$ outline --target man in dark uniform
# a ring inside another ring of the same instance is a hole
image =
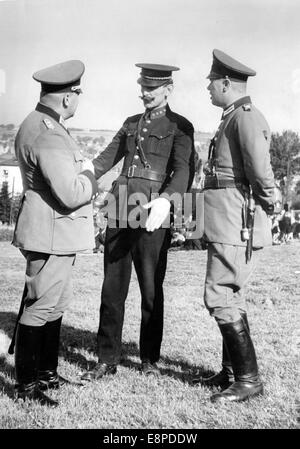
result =
[[[23,184],[23,198],[14,234],[13,244],[20,249],[26,260],[25,287],[23,297],[23,306],[17,326],[15,349],[15,365],[18,397],[38,400],[42,404],[57,406],[58,402],[45,395],[42,390],[57,388],[68,381],[57,374],[58,356],[60,330],[63,314],[72,298],[71,273],[77,252],[94,248],[94,236],[91,199],[97,195],[98,188],[91,161],[84,161],[79,148],[67,130],[65,120],[73,116],[77,108],[80,90],[80,80],[84,70],[84,64],[77,60],[71,60],[36,72],[32,77],[41,84],[40,102],[22,123],[15,140],[15,149],[21,172]]]
[[[269,157],[270,133],[269,126],[261,113],[255,108],[246,92],[247,78],[257,73],[219,50],[214,50],[212,67],[208,78],[210,82],[208,89],[210,93],[212,104],[223,109],[220,125],[210,145],[208,161],[204,170],[205,176],[203,193],[204,197],[204,236],[208,246],[208,254],[204,298],[205,304],[210,313],[216,320],[223,337],[223,367],[221,372],[209,378],[194,377],[194,381],[210,387],[217,386],[224,390],[212,396],[212,401],[241,401],[251,396],[263,393],[263,386],[259,378],[255,350],[250,336],[243,290],[253,270],[260,248],[272,244],[270,224],[268,215],[273,213],[274,205],[274,179]]]
[[[108,216],[104,255],[104,264],[105,276],[102,289],[98,338],[98,354],[99,362],[93,370],[84,373],[82,379],[87,380],[100,379],[103,375],[116,373],[121,354],[121,344],[124,315],[124,305],[128,291],[133,261],[137,275],[141,292],[142,312],[140,335],[140,355],[142,372],[146,374],[159,374],[156,363],[159,359],[163,332],[163,285],[167,262],[167,253],[170,242],[170,227],[161,227],[170,211],[170,196],[174,194],[183,195],[191,185],[194,173],[193,163],[194,151],[193,126],[188,120],[170,110],[167,100],[173,89],[172,73],[177,67],[152,64],[135,64],[142,69],[138,82],[141,86],[142,98],[146,112],[128,118],[108,146],[94,161],[96,179],[103,175],[124,157],[123,167],[120,175],[113,185],[110,197],[116,200],[118,215],[115,221]],[[139,212],[135,213],[138,204],[140,204]]]

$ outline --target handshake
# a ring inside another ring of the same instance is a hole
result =
[[[82,163],[82,171],[88,170],[92,172],[94,175],[94,166],[91,160],[87,159],[84,159]]]

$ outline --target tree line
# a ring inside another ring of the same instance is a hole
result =
[[[18,194],[19,195],[14,195],[9,192],[8,183],[7,181],[3,181],[0,192],[0,224],[10,225],[16,222],[17,217],[22,195]]]
[[[275,179],[282,193],[283,203],[288,203],[292,209],[300,210],[300,138],[298,134],[291,130],[286,130],[281,133],[272,133],[270,148],[271,164],[273,168]],[[15,223],[17,216],[21,195],[13,195],[9,193],[7,180],[2,183],[0,194],[0,222],[7,224]],[[14,125],[4,125],[11,128]]]
[[[295,132],[290,130],[286,130],[281,133],[272,133],[271,138],[270,152],[271,158],[271,162],[273,169],[275,178],[279,185],[283,198],[283,202],[288,204],[293,208],[299,210],[300,208],[300,140],[299,135]]]

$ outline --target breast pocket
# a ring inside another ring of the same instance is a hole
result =
[[[170,154],[173,145],[174,135],[174,131],[169,131],[168,133],[162,134],[158,132],[151,132],[149,136],[149,144],[148,151],[149,153],[158,155],[164,157],[168,158]]]
[[[125,151],[126,153],[135,152],[136,146],[136,139],[137,131],[135,130],[128,130],[126,134],[127,143],[126,146]]]
[[[52,250],[63,251],[75,251],[80,249],[89,248],[89,241],[92,241],[93,231],[92,206],[90,205],[85,205],[74,211],[67,213],[59,213],[58,211],[54,211],[53,237],[52,242]]]
[[[83,218],[85,219],[88,218],[88,214],[86,209],[85,211],[83,207],[79,209],[79,210],[63,214],[64,213],[60,213],[55,210],[54,211],[54,219],[57,220],[66,220],[70,222],[71,221],[77,220]]]

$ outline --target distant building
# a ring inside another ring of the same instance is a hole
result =
[[[17,160],[10,155],[6,154],[0,156],[0,187],[4,181],[8,181],[8,188],[9,192],[15,195],[22,193],[23,189],[22,180],[20,171]]]

